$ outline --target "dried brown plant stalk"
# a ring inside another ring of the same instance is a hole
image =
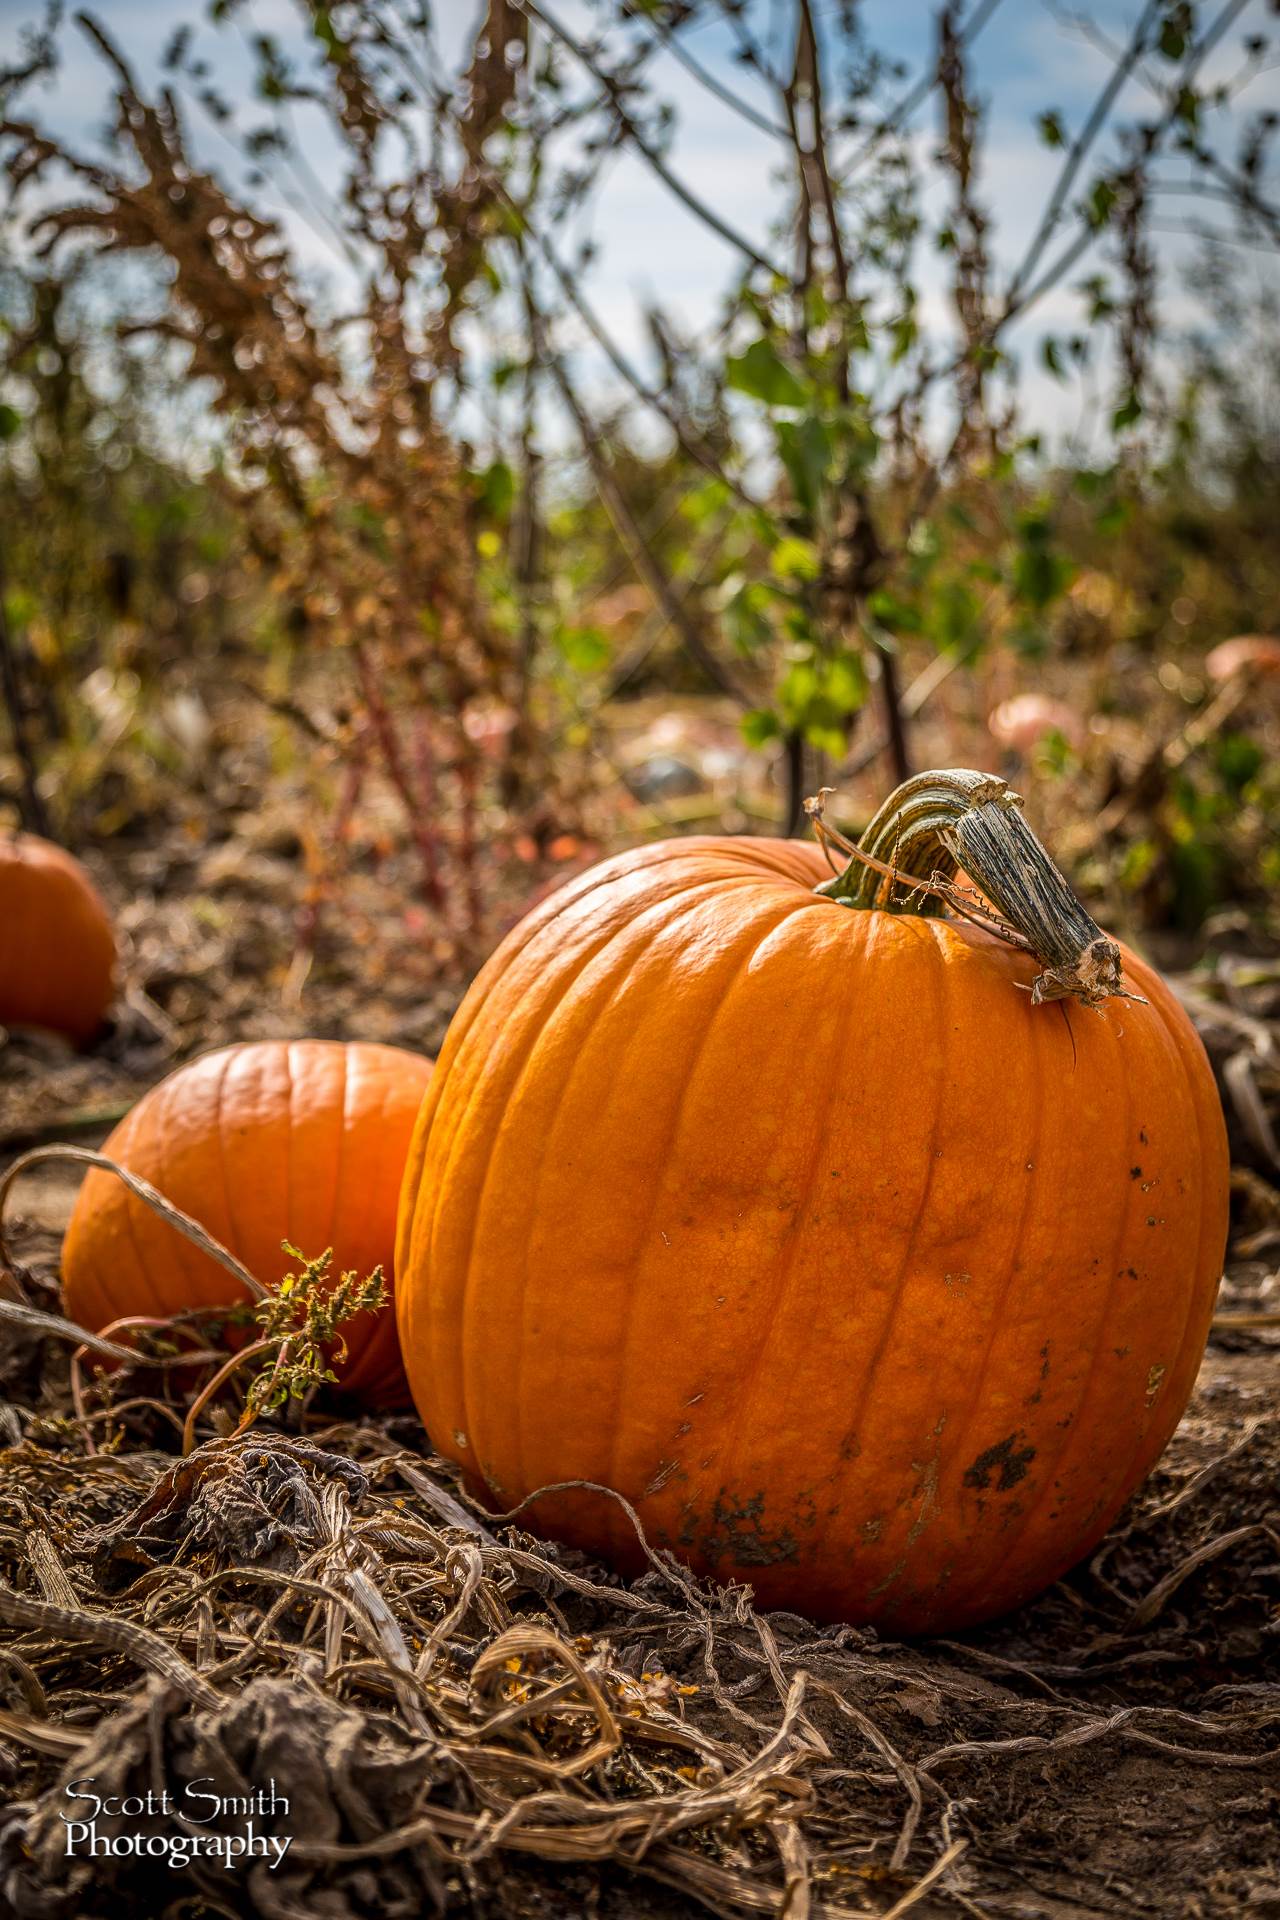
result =
[[[455,328],[483,259],[492,195],[465,149],[450,177],[425,156],[387,185],[383,155],[402,123],[365,68],[370,50],[354,40],[335,71],[350,174],[344,195],[345,244],[361,262],[357,310],[331,317],[310,294],[281,227],[241,202],[193,160],[175,95],[145,98],[129,64],[103,24],[82,14],[79,22],[113,75],[117,163],[85,157],[11,114],[0,122],[12,192],[34,198],[28,231],[40,259],[70,244],[106,257],[164,260],[170,272],[170,294],[159,316],[126,328],[180,348],[191,380],[204,380],[225,450],[210,482],[224,488],[242,525],[261,590],[291,625],[350,667],[350,697],[367,712],[372,742],[418,855],[423,897],[437,911],[473,924],[479,905],[472,882],[475,850],[459,822],[476,775],[476,750],[462,722],[475,700],[512,697],[515,648],[494,629],[477,577],[475,510],[461,455],[440,421],[436,387],[457,369]],[[501,46],[473,67],[466,87],[473,152],[502,110],[513,79]],[[404,737],[406,713],[429,727],[444,792],[434,797],[423,788]],[[69,172],[81,193],[60,199],[50,189]],[[440,284],[434,302],[420,296],[426,279]]]

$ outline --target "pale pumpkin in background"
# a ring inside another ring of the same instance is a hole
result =
[[[432,1067],[427,1058],[385,1045],[303,1040],[248,1043],[216,1051],[179,1068],[142,1098],[104,1144],[105,1155],[146,1180],[227,1246],[259,1281],[270,1285],[296,1265],[280,1246],[285,1239],[311,1258],[332,1246],[332,1276],[353,1268],[364,1278],[379,1263],[392,1284],[396,1203],[412,1128]],[[63,1290],[68,1317],[95,1331],[123,1315],[170,1315],[188,1308],[234,1305],[243,1295],[232,1275],[192,1245],[106,1171],[91,1171],[83,1183],[63,1247]],[[337,1364],[343,1390],[373,1405],[403,1404],[407,1398],[393,1311],[357,1316],[342,1329],[348,1356]]]
[[[409,1382],[433,1441],[494,1511],[570,1478],[614,1488],[635,1505],[649,1540],[716,1578],[749,1581],[761,1604],[910,1632],[960,1627],[1027,1601],[1091,1549],[1164,1447],[1187,1401],[1209,1329],[1227,1226],[1227,1152],[1221,1109],[1203,1047],[1169,989],[1137,957],[1122,954],[1134,1000],[1032,1005],[1036,961],[968,922],[845,907],[812,891],[829,870],[809,843],[692,837],[649,846],[596,866],[550,898],[506,938],[462,1002],[425,1100],[406,1171],[396,1262],[398,1313]],[[618,1502],[574,1489],[539,1498],[520,1521],[632,1569],[643,1560]]]
[[[112,1001],[116,952],[110,916],[103,900],[81,863],[60,847],[35,835],[0,831],[0,1025],[38,1027],[61,1033],[80,1045],[87,1042],[102,1024]]]

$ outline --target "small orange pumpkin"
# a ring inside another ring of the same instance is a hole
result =
[[[91,1039],[112,1003],[115,944],[108,910],[81,863],[63,849],[35,835],[0,833],[0,1025],[43,1027],[66,1035],[80,1045]]]
[[[103,1152],[197,1220],[266,1285],[278,1280],[291,1264],[280,1243],[286,1239],[311,1258],[331,1246],[333,1276],[354,1268],[363,1277],[379,1263],[392,1281],[397,1193],[414,1122],[432,1068],[427,1058],[385,1045],[306,1040],[249,1043],[218,1050],[181,1067],[145,1095],[105,1142]],[[63,1292],[68,1316],[94,1332],[126,1314],[171,1315],[186,1308],[236,1305],[238,1283],[105,1171],[91,1171],[81,1188],[63,1247]],[[347,1357],[337,1365],[344,1391],[377,1404],[404,1404],[408,1398],[392,1310],[354,1317],[343,1329]]]
[[[1127,979],[1145,999],[1064,1000],[1032,957],[966,920],[846,906],[813,890],[828,870],[812,845],[751,838],[686,838],[648,846],[598,865],[553,895],[507,937],[463,1000],[424,1102],[406,1170],[398,1237],[398,1317],[410,1384],[433,1441],[495,1510],[569,1479],[599,1483],[631,1501],[651,1541],[717,1578],[749,1581],[763,1604],[911,1632],[958,1627],[1022,1604],[1089,1551],[1162,1450],[1186,1403],[1208,1332],[1227,1228],[1227,1154],[1221,1109],[1200,1040],[1167,986],[1137,957],[1122,953]],[[615,1500],[576,1489],[540,1496],[521,1520],[626,1567],[640,1564],[631,1525]]]

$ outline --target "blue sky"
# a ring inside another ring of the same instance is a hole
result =
[[[1069,21],[1057,0],[1005,0],[977,44],[976,68],[991,127],[980,197],[997,215],[996,252],[1006,265],[1017,261],[1060,162],[1035,133],[1035,117],[1048,106],[1060,110],[1069,133],[1082,121],[1107,73],[1107,60]],[[593,303],[626,349],[643,353],[642,307],[655,298],[692,331],[710,327],[737,260],[730,249],[695,222],[637,158],[612,161],[601,184],[591,230],[601,249],[588,286]],[[770,140],[710,95],[668,58],[653,69],[679,117],[673,164],[726,219],[759,241],[782,202]],[[63,32],[66,60],[57,87],[38,100],[43,117],[57,130],[85,146],[102,117],[105,94],[103,67],[74,28]],[[144,79],[156,77],[162,49],[175,26],[195,12],[189,0],[105,0],[96,10]],[[1013,340],[1027,364],[1027,383],[1034,410],[1051,426],[1066,427],[1077,419],[1079,396],[1058,387],[1035,366],[1045,331],[1071,328],[1079,311],[1078,300],[1065,288],[1049,297]],[[870,40],[918,74],[932,57],[933,0],[863,0],[862,16]],[[250,64],[244,40],[238,30],[203,28],[202,34],[224,94],[248,101]],[[703,63],[745,93],[752,79],[733,63],[724,26],[699,28],[687,42]],[[245,26],[297,39],[297,13],[290,0],[247,0]],[[479,10],[473,0],[437,0],[441,40],[457,49],[468,39]],[[940,330],[950,324],[942,268],[927,250],[921,255],[926,320]],[[1267,0],[1253,0],[1207,75],[1226,75],[1239,67],[1240,33],[1268,26]],[[289,209],[280,208],[302,257],[323,273],[334,270],[332,253]],[[1178,288],[1188,250],[1179,240],[1160,238],[1161,265],[1176,313],[1192,311]],[[0,58],[13,55],[21,25],[33,16],[28,0],[0,0]],[[1095,0],[1090,17],[1119,40],[1137,12],[1137,0]],[[206,163],[225,168],[229,152],[194,114],[195,146]],[[1280,107],[1280,74],[1272,70],[1254,82],[1247,98],[1251,108]],[[1243,249],[1232,256],[1242,276],[1272,273],[1273,257]],[[577,29],[590,17],[585,0],[547,0],[563,22]],[[921,143],[936,134],[938,105],[931,99],[913,122]],[[790,0],[755,0],[757,20],[791,18]],[[311,161],[322,176],[329,171],[325,149],[314,132],[303,130]],[[580,347],[581,378],[591,379],[590,354]],[[1136,80],[1120,104],[1145,98]],[[1187,171],[1171,161],[1164,170],[1171,179]]]

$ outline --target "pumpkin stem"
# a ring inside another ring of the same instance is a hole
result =
[[[1039,959],[1044,970],[1031,987],[1033,1005],[1069,997],[1093,1006],[1110,997],[1140,998],[1122,985],[1120,948],[1094,922],[1022,815],[1023,799],[997,776],[968,769],[927,771],[903,783],[883,804],[855,846],[823,819],[827,788],[805,806],[829,859],[833,845],[847,856],[848,865],[814,891],[840,904],[852,908],[937,915],[947,910],[971,920]],[[977,883],[980,893],[957,885],[955,876],[961,869]]]

